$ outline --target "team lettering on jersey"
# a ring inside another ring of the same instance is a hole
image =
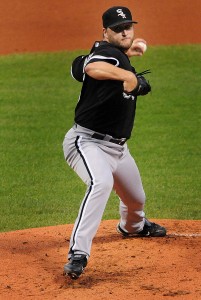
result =
[[[133,95],[125,93],[126,92],[123,92],[123,96],[125,99],[134,101],[135,99],[135,97]]]

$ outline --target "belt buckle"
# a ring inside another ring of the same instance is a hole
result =
[[[120,145],[124,145],[125,141],[126,143],[126,138],[121,138],[118,144]]]

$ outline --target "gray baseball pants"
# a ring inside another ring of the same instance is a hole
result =
[[[111,142],[92,138],[94,131],[85,128],[75,124],[67,133],[63,142],[63,148],[65,159],[69,165],[78,175],[87,186],[86,193],[82,201],[76,221],[71,235],[69,252],[68,257],[72,256],[72,253],[83,254],[90,256],[92,241],[99,227],[107,202],[113,188],[120,199],[119,212],[120,210],[120,225],[123,230],[130,232],[137,232],[143,229],[144,223],[144,210],[145,196],[139,171],[136,164],[127,147],[126,143],[122,146]]]

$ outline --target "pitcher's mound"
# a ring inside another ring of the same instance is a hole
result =
[[[123,239],[116,231],[116,219],[102,222],[93,244],[91,256],[87,267],[79,279],[73,281],[63,275],[63,266],[66,262],[66,257],[70,235],[73,225],[66,225],[9,232],[0,234],[1,255],[0,284],[0,299],[39,299],[43,300],[60,299],[104,300],[113,299],[117,300],[128,299],[146,300],[177,299],[201,299],[200,275],[201,267],[200,260],[201,238],[201,221],[157,220],[156,222],[168,229],[168,235],[163,238],[133,238]]]

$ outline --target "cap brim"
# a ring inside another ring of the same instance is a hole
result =
[[[139,22],[135,21],[126,20],[128,21],[126,21],[122,20],[121,22],[119,21],[115,23],[111,24],[113,25],[107,26],[110,28],[115,27],[115,26],[129,23],[133,23],[137,24]]]

